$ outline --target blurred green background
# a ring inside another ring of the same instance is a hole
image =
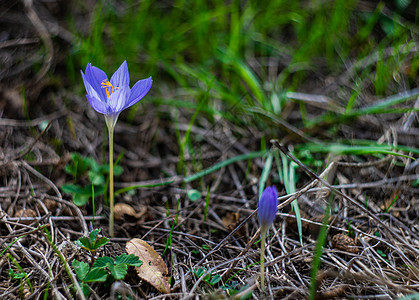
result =
[[[73,14],[69,16],[70,31],[77,37],[67,61],[71,81],[82,88],[79,70],[89,62],[111,74],[123,61],[127,60],[133,82],[151,75],[155,82],[150,96],[146,97],[148,102],[198,110],[210,119],[220,116],[238,124],[255,125],[264,131],[279,123],[278,119],[287,118],[290,112],[289,103],[294,102],[299,106],[300,120],[292,125],[302,128],[312,128],[326,120],[334,122],[344,116],[352,116],[360,106],[371,105],[371,96],[381,97],[417,87],[418,54],[415,49],[418,30],[417,5],[415,1],[403,0],[382,2],[345,0],[327,1],[149,1],[72,1]],[[315,113],[306,107],[307,101],[296,95],[288,94],[294,91],[329,96],[326,102],[317,103],[324,111]]]

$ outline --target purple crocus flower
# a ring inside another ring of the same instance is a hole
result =
[[[107,126],[113,128],[121,111],[139,102],[148,92],[152,85],[152,77],[137,81],[131,89],[130,86],[130,78],[126,61],[124,61],[115,73],[114,73],[109,81],[105,72],[89,63],[86,68],[85,74],[81,71],[84,84],[87,92],[86,96],[91,106],[99,113],[104,114]]]
[[[113,133],[116,122],[121,111],[133,105],[142,99],[148,92],[152,85],[152,77],[136,82],[132,88],[130,88],[130,78],[126,61],[125,60],[114,74],[109,81],[105,72],[98,68],[93,66],[89,63],[84,74],[81,70],[81,74],[87,92],[86,96],[91,106],[98,112],[104,115],[107,127],[108,127],[109,143],[109,205],[110,209],[109,226],[109,232],[110,236],[114,237],[114,178],[113,169],[114,165],[113,160]]]
[[[262,229],[268,229],[272,224],[276,216],[277,209],[278,203],[278,195],[277,190],[275,186],[265,188],[259,200],[258,205],[258,213],[259,223]]]

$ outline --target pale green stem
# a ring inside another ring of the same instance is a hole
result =
[[[268,228],[263,226],[261,228],[261,251],[260,256],[261,254],[260,261],[260,272],[261,286],[262,290],[264,290],[265,284],[265,265],[264,267],[265,259],[265,247],[267,231]]]
[[[114,130],[113,126],[108,126],[109,140],[109,174],[110,178],[109,183],[109,202],[110,208],[109,229],[109,233],[110,237],[114,237],[114,186],[113,157],[113,134]]]

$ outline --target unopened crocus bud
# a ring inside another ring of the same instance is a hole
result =
[[[258,203],[258,215],[260,227],[263,229],[267,229],[271,226],[275,218],[277,212],[278,200],[278,195],[277,190],[275,186],[266,187],[261,196]]]
[[[278,194],[274,185],[270,187],[266,187],[261,196],[258,203],[258,214],[259,222],[261,229],[261,260],[260,264],[261,268],[261,286],[264,290],[265,282],[265,273],[264,266],[265,256],[264,258],[265,249],[266,237],[268,229],[272,224],[276,216],[277,209],[278,203]]]

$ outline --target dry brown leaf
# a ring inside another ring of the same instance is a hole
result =
[[[232,212],[234,213],[228,213],[223,217],[222,218],[222,222],[223,226],[229,230],[234,230],[240,223],[240,213],[236,212]],[[247,235],[247,223],[234,234],[237,236],[242,237]]]
[[[124,221],[124,216],[127,215],[133,217],[135,217],[136,213],[136,211],[129,205],[125,203],[116,203],[114,207],[114,217],[116,221],[120,222]]]
[[[358,248],[354,240],[350,237],[342,233],[337,233],[339,234],[334,235],[332,239],[332,244],[334,248],[344,251],[356,254],[358,254]]]
[[[224,227],[230,230],[233,230],[235,227],[240,218],[240,214],[236,212],[232,213],[228,213],[223,217],[222,218],[222,223]]]
[[[126,247],[126,252],[129,254],[133,254],[139,257],[139,258],[143,263],[140,267],[136,267],[136,270],[139,277],[146,281],[153,286],[158,290],[163,293],[170,293],[170,279],[165,275],[169,273],[168,272],[167,266],[159,254],[147,243],[140,239],[136,238],[127,242]]]
[[[24,209],[19,209],[15,212],[14,217],[19,218],[36,218],[37,214],[36,213],[33,209],[28,209],[22,210]],[[21,220],[18,222],[24,224],[28,225],[32,223],[34,221],[32,220]]]
[[[51,212],[55,210],[58,206],[58,203],[56,201],[49,199],[44,199],[43,202],[48,211]],[[39,211],[43,213],[44,213],[43,206],[38,203],[37,202],[36,206]]]

